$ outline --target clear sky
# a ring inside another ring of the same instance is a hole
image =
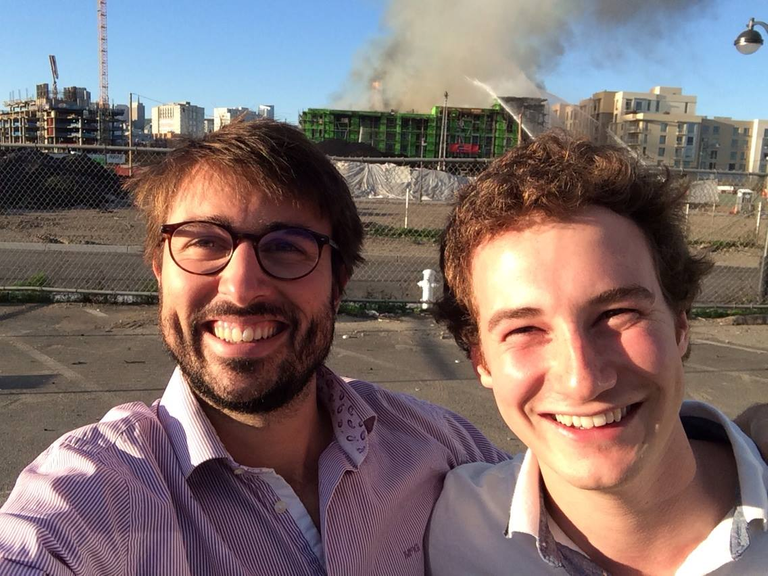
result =
[[[296,123],[300,109],[328,106],[343,87],[359,55],[375,38],[389,34],[382,22],[388,3],[383,0],[275,0],[271,2],[238,0],[110,0],[108,16],[109,46],[109,95],[114,104],[127,103],[129,91],[140,95],[148,107],[159,102],[186,101],[205,107],[208,116],[215,106],[246,106],[254,109],[260,104],[275,104],[277,117]],[[768,118],[768,34],[761,29],[767,45],[751,56],[740,55],[732,42],[751,16],[768,22],[768,2],[764,0],[691,0],[692,9],[678,22],[664,16],[667,25],[649,31],[644,21],[596,31],[576,19],[563,33],[564,54],[541,65],[536,80],[564,100],[575,102],[603,89],[645,91],[656,85],[681,86],[685,93],[698,96],[698,113],[743,119]],[[36,83],[51,82],[47,54],[56,54],[60,77],[58,86],[86,86],[98,100],[99,80],[96,0],[0,0],[2,35],[0,46],[0,103],[10,98],[10,93],[33,96]],[[448,29],[443,40],[451,50],[485,41],[482,33]],[[481,14],[484,0],[462,0],[465,4]],[[510,30],[510,35],[526,30],[524,21]],[[536,0],[542,5],[558,5],[555,0]],[[534,0],[504,0],[514,4]],[[433,17],[425,9],[424,20]]]

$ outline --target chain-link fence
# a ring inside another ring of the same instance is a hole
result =
[[[124,188],[127,177],[162,159],[166,149],[70,147],[44,148],[32,146],[0,145],[0,290],[19,290],[30,287],[63,292],[144,294],[156,291],[155,279],[141,259],[144,225]],[[347,299],[418,302],[422,298],[424,270],[438,270],[437,240],[457,190],[487,166],[484,160],[449,160],[336,158],[332,159],[349,183],[366,231],[365,263],[356,273],[347,290]],[[687,222],[690,241],[695,250],[709,254],[716,266],[706,281],[698,303],[713,305],[754,305],[768,303],[764,262],[768,236],[768,202],[764,197],[766,183],[764,175],[686,171],[688,195]]]

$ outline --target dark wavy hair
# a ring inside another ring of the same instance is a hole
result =
[[[546,133],[528,144],[510,151],[495,161],[474,181],[460,191],[441,239],[440,264],[444,279],[443,296],[436,306],[436,317],[445,323],[460,347],[467,352],[478,343],[478,329],[471,287],[472,259],[478,247],[487,240],[510,229],[528,227],[527,219],[566,221],[578,210],[590,206],[601,206],[633,221],[646,236],[655,264],[658,278],[666,301],[676,314],[689,312],[702,280],[712,265],[706,258],[691,255],[686,241],[683,210],[685,190],[679,179],[673,179],[668,172],[645,168],[624,149],[593,144],[586,140],[572,139],[561,131]]]
[[[331,222],[332,236],[339,247],[338,254],[334,251],[334,278],[337,283],[344,277],[350,277],[355,267],[362,262],[363,227],[346,182],[327,157],[296,128],[285,123],[261,119],[254,121],[236,121],[198,140],[188,140],[168,154],[163,160],[129,182],[137,206],[146,220],[145,259],[150,264],[160,258],[162,245],[160,228],[181,191],[181,184],[198,169],[202,167],[249,185],[233,187],[232,193],[240,199],[255,188],[275,202],[293,201],[298,209],[312,207]]]

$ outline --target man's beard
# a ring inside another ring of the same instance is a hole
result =
[[[165,348],[178,365],[190,387],[213,407],[240,414],[265,414],[273,412],[288,405],[303,393],[316,371],[327,358],[333,341],[335,312],[331,303],[319,314],[311,318],[303,334],[299,334],[299,317],[293,309],[258,302],[245,308],[222,304],[211,306],[194,314],[190,321],[190,337],[186,339],[177,314],[164,319],[162,295],[160,301],[160,325]],[[265,358],[218,358],[215,363],[221,367],[216,375],[209,360],[204,357],[202,346],[202,319],[220,316],[266,316],[276,317],[286,324],[290,338],[284,347]],[[225,379],[229,376],[247,378],[252,382],[245,394],[226,394],[231,389]]]

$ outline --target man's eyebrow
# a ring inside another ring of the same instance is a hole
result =
[[[632,299],[647,301],[650,305],[654,303],[656,298],[653,292],[645,287],[637,284],[615,288],[604,291],[591,299],[589,304],[596,305],[609,305],[620,301]]]
[[[506,320],[515,319],[523,319],[533,317],[540,314],[541,312],[540,308],[528,307],[523,307],[521,308],[517,308],[503,309],[496,312],[492,315],[488,322],[488,331],[491,332],[501,323]]]
[[[607,290],[590,299],[589,304],[594,306],[615,304],[614,303],[630,299],[637,299],[645,301],[651,304],[655,301],[655,295],[648,289],[638,284],[615,288]],[[491,316],[488,322],[488,331],[491,332],[501,323],[506,320],[530,318],[541,314],[541,309],[532,307],[503,309],[496,312]]]

